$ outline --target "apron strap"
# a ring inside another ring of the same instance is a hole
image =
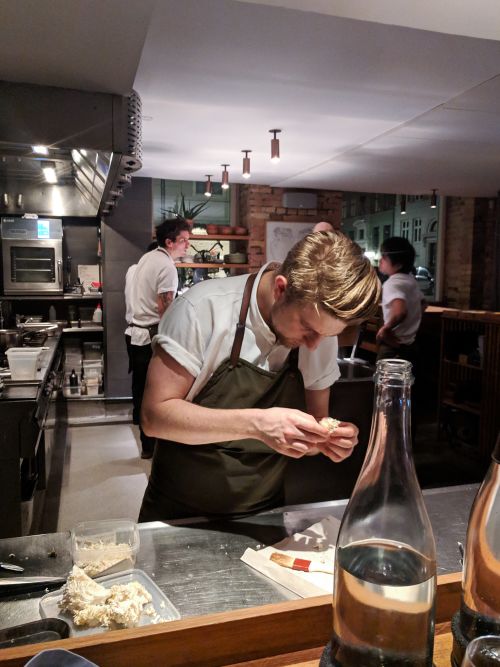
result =
[[[250,302],[253,285],[258,274],[254,273],[249,275],[245,287],[240,311],[239,320],[236,327],[236,331],[230,356],[230,365],[234,368],[237,364],[240,354],[245,331],[245,324]]]

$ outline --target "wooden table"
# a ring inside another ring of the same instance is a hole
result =
[[[0,650],[0,667],[24,667],[28,659],[44,648],[61,647],[74,651],[102,667],[235,667],[317,667],[320,655],[330,638],[332,625],[332,601],[330,595],[316,597],[184,619],[177,621],[127,630],[110,631],[103,634],[68,639],[50,644],[25,646]],[[451,639],[448,623],[460,604],[461,573],[438,576],[438,590],[436,608],[436,634],[434,659],[436,667],[450,667]]]

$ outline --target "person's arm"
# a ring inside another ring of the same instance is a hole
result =
[[[335,462],[339,462],[350,456],[354,448],[358,442],[358,436],[359,430],[354,424],[346,422],[341,422],[326,441],[309,450],[306,455],[315,455],[322,453]],[[314,416],[318,421],[323,418],[329,416],[330,387],[320,390],[305,390],[307,411]]]
[[[173,301],[175,296],[173,290],[168,292],[164,292],[157,295],[157,306],[160,319]]]
[[[191,445],[197,445],[249,438],[258,439],[277,452],[295,458],[303,456],[311,447],[324,442],[328,437],[328,430],[320,425],[313,416],[298,410],[277,407],[265,409],[226,409],[206,408],[184,400],[194,381],[194,377],[158,345],[149,366],[142,406],[141,425],[147,435]]]
[[[392,300],[389,306],[389,316],[383,326],[378,331],[376,337],[378,341],[382,341],[392,346],[399,345],[399,342],[393,330],[397,326],[403,322],[407,316],[407,308],[406,301],[403,299],[397,298]]]

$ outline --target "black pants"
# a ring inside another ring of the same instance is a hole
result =
[[[140,425],[140,415],[148,368],[152,355],[151,343],[143,346],[132,345],[130,341],[130,336],[125,336],[129,360],[129,372],[132,372],[133,421],[133,423],[139,425],[140,429],[140,436],[142,448],[142,452],[146,454],[153,454],[156,439],[145,434]]]

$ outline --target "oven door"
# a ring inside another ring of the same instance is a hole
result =
[[[5,294],[61,293],[63,289],[62,252],[62,239],[23,241],[3,239],[2,243],[4,290]]]

